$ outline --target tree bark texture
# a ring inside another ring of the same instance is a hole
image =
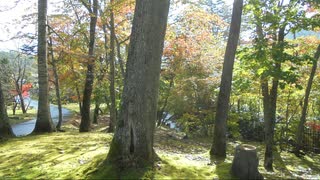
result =
[[[94,54],[95,40],[96,25],[97,21],[98,11],[98,0],[93,0],[93,4],[90,4],[90,8],[86,5],[84,6],[88,7],[88,10],[90,14],[90,19],[89,46],[87,70],[84,89],[83,96],[80,127],[79,131],[82,132],[86,132],[90,131],[91,122],[90,117],[90,113],[91,97],[93,89],[94,76],[95,58]]]
[[[210,153],[212,155],[223,158],[226,157],[226,131],[227,121],[229,106],[230,96],[232,81],[233,68],[235,56],[236,51],[238,43],[240,31],[242,10],[243,6],[243,0],[235,0],[233,6],[232,18],[228,40],[225,54],[224,59],[223,70],[221,80],[220,89],[218,97],[218,101],[217,110],[215,118],[215,122],[213,142]]]
[[[264,80],[262,87],[263,99],[264,113],[265,135],[265,145],[266,143],[264,162],[264,166],[267,171],[273,171],[273,155],[274,137],[274,133],[276,117],[278,87],[279,83],[279,78],[277,77],[273,77],[272,82],[272,86],[269,94],[268,88],[268,84],[267,80]],[[285,33],[284,34],[285,28],[286,27],[283,27],[279,29],[279,30],[277,38],[277,42],[279,46],[281,49],[277,50],[280,54],[276,54],[272,57],[275,62],[275,67],[274,67],[276,72],[280,72],[281,70],[281,63],[280,61],[283,57],[283,53],[284,49],[283,45]]]
[[[258,172],[259,160],[257,154],[256,147],[249,145],[245,144],[241,144],[243,145],[238,145],[235,150],[235,153],[234,158],[232,164],[231,173],[238,178],[241,179],[245,180],[250,179],[263,179],[263,176]]]
[[[47,63],[47,34],[46,30],[47,14],[47,0],[38,0],[38,69],[39,89],[39,93],[38,110],[36,123],[35,128],[33,132],[39,133],[44,132],[51,132],[56,131],[52,121],[50,113],[49,94],[48,72]]]
[[[14,133],[12,131],[11,126],[10,126],[8,117],[7,112],[6,104],[4,95],[2,87],[2,83],[0,80],[0,138],[3,137],[10,137],[14,136]]]
[[[161,60],[169,8],[169,0],[137,0],[135,9],[127,63],[126,68],[126,74],[119,119],[117,123],[115,134],[111,144],[108,159],[123,167],[132,166],[141,166],[154,161],[153,141],[156,118],[157,118],[157,101],[158,95]]]
[[[114,0],[112,0],[110,1],[112,8],[111,6],[110,13],[110,55],[109,59],[110,67],[110,72],[109,76],[110,80],[110,85],[109,87],[111,104],[110,109],[110,120],[108,132],[114,132],[114,129],[117,117],[116,116],[117,109],[116,108],[116,102],[115,83],[115,32],[114,15],[113,8],[114,4]]]
[[[320,45],[318,45],[317,50],[314,56],[313,64],[310,75],[308,81],[307,87],[305,91],[305,95],[304,100],[302,111],[298,128],[296,138],[297,145],[296,146],[296,152],[298,152],[302,149],[303,143],[304,127],[306,120],[308,106],[310,93],[311,91],[313,81],[316,71],[318,62],[320,55]]]

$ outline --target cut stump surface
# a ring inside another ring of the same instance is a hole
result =
[[[259,173],[258,169],[259,161],[257,154],[256,147],[251,145],[245,144],[241,144],[243,145],[238,145],[235,150],[235,154],[232,165],[231,172],[232,174],[238,178],[243,179],[263,179],[263,176]]]

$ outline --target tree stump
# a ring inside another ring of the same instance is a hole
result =
[[[232,165],[231,172],[233,175],[240,179],[263,179],[263,176],[259,173],[258,169],[259,161],[256,150],[256,147],[251,145],[245,144],[241,144],[243,145],[238,145],[235,150],[235,154]]]

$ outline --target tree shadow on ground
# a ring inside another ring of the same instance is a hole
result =
[[[87,178],[85,179],[154,179],[154,166],[152,165],[147,165],[143,167],[129,167],[125,168],[119,167],[119,165],[114,162],[110,161],[106,155],[105,160],[104,160],[91,165],[91,167],[96,167],[93,169],[91,168],[87,170]]]
[[[231,169],[232,163],[225,162],[221,162],[216,165],[216,169],[215,173],[217,174],[219,179],[237,179],[236,177],[231,174]]]

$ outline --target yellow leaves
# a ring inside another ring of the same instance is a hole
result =
[[[292,41],[293,44],[295,44],[296,48],[293,50],[297,51],[295,52],[301,55],[303,54],[307,55],[306,54],[312,55],[314,54],[313,51],[315,51],[319,43],[320,45],[320,39],[314,36],[308,36],[306,37],[302,37]]]

